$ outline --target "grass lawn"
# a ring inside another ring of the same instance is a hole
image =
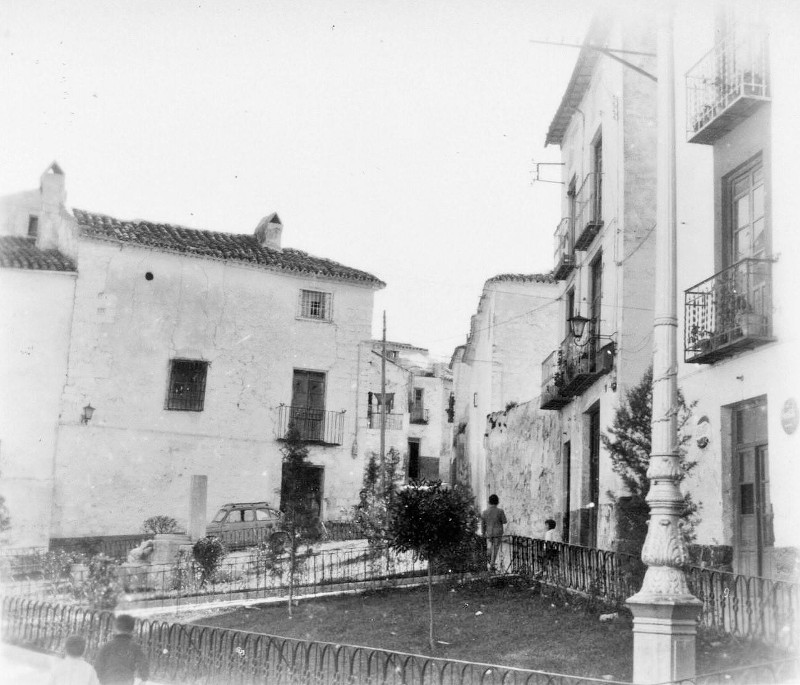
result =
[[[439,642],[434,656],[594,677],[611,675],[615,680],[630,680],[632,673],[632,637],[630,620],[624,615],[614,622],[600,623],[599,612],[587,613],[584,601],[565,595],[544,595],[522,583],[500,586],[475,582],[456,586],[439,585],[434,587],[434,635]],[[258,632],[279,636],[372,647],[419,654],[429,654],[427,588],[411,588],[301,601],[290,620],[285,603],[267,604],[204,616],[192,623]],[[698,639],[698,673],[705,673],[779,658],[783,655],[730,643],[708,644]]]

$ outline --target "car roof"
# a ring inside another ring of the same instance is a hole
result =
[[[232,509],[249,507],[250,508],[267,508],[272,509],[277,511],[277,508],[273,506],[267,502],[260,502],[229,503],[221,506],[220,509]]]

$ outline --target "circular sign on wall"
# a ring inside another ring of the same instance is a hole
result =
[[[704,449],[709,443],[711,431],[711,426],[709,418],[707,416],[703,416],[698,419],[696,426],[696,444],[700,449]]]
[[[781,411],[781,424],[784,430],[788,434],[793,434],[796,430],[800,421],[800,414],[796,400],[794,398],[790,398],[785,401]]]

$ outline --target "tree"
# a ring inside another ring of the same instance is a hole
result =
[[[620,478],[629,494],[625,496],[617,496],[609,491],[608,496],[616,503],[621,522],[627,527],[628,552],[639,553],[646,535],[649,510],[646,500],[650,485],[647,473],[652,446],[652,384],[653,372],[650,366],[637,385],[630,389],[615,414],[612,426],[601,438],[604,446],[610,454],[613,470]],[[678,391],[678,413],[679,453],[681,457],[681,481],[693,470],[698,462],[685,460],[685,446],[692,437],[685,431],[694,404],[687,405],[682,393]],[[687,542],[693,541],[699,505],[693,501],[690,493],[684,493],[684,509],[681,514],[682,531]]]
[[[396,495],[397,489],[396,479],[401,458],[400,453],[394,448],[390,448],[381,465],[378,461],[379,457],[375,452],[371,453],[366,464],[359,504],[355,508],[355,520],[373,552],[386,542],[387,536],[388,514],[392,502]]]
[[[299,569],[299,562],[297,551],[301,539],[315,533],[317,529],[319,520],[316,504],[309,488],[308,472],[311,465],[308,460],[309,450],[296,426],[290,423],[282,450],[283,460],[281,493],[281,506],[284,516],[284,525],[289,537],[289,615],[292,616],[292,611],[295,576]]]
[[[419,558],[428,562],[429,639],[431,651],[435,651],[433,620],[432,587],[432,567],[434,562],[464,547],[475,534],[477,525],[477,517],[472,498],[468,490],[458,487],[446,488],[439,481],[428,485],[407,488],[398,492],[389,509],[388,539],[390,547],[401,552],[412,552]]]

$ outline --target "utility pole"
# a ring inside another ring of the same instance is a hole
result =
[[[381,416],[380,439],[380,455],[382,492],[386,493],[385,445],[386,423],[386,312],[384,309],[383,316],[382,350],[381,359]]]
[[[677,300],[675,91],[673,41],[673,1],[667,0],[658,6],[657,63],[658,84],[657,183],[657,214],[652,411],[652,447],[647,475],[651,485],[646,500],[651,508],[648,530],[642,551],[642,559],[647,567],[641,590],[627,601],[634,617],[634,656],[633,681],[638,684],[668,682],[692,678],[695,674],[696,619],[702,604],[690,592],[682,566],[688,563],[688,553],[679,525],[683,500],[679,485],[681,471],[677,423]]]

